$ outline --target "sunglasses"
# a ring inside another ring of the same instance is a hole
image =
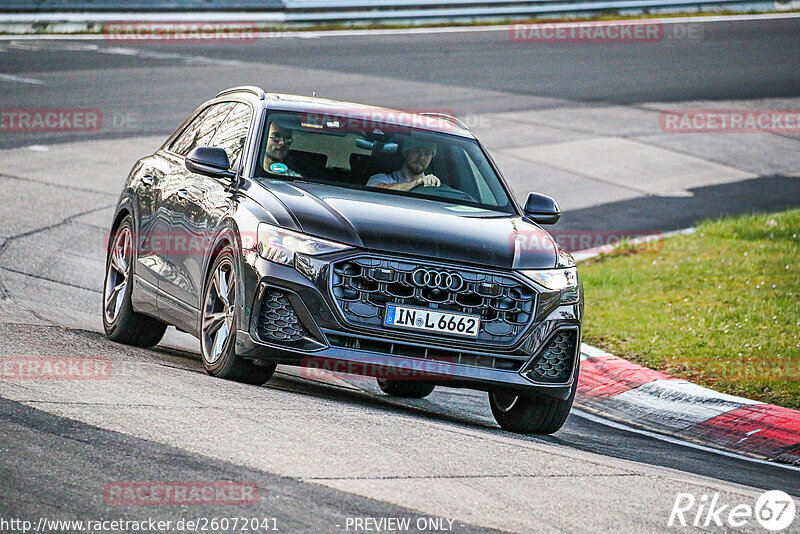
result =
[[[294,139],[290,136],[285,136],[278,134],[271,134],[270,137],[274,142],[278,143],[283,142],[287,145],[291,145]]]

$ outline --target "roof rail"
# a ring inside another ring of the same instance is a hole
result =
[[[442,113],[434,112],[421,112],[417,115],[427,116],[437,118],[458,126],[468,131],[470,131],[469,127],[465,123],[459,119],[450,115]]]
[[[265,95],[264,91],[260,88],[255,86],[240,86],[225,90],[221,92],[216,95],[217,98],[224,95],[239,92],[248,92],[254,94],[261,100],[265,100]]]

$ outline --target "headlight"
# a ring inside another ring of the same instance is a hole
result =
[[[520,272],[524,275],[538,284],[548,289],[561,292],[561,303],[564,304],[576,303],[579,299],[579,292],[580,288],[578,278],[577,267],[570,267],[563,269],[541,270],[525,270]]]
[[[293,266],[296,253],[311,255],[318,255],[347,249],[352,247],[346,245],[279,228],[266,223],[260,223],[258,227],[258,252],[261,257],[272,262]]]

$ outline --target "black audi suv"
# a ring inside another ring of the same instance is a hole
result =
[[[169,324],[199,338],[203,364],[210,375],[253,384],[265,384],[279,363],[374,377],[384,392],[394,396],[423,398],[439,385],[488,391],[492,411],[501,428],[517,432],[552,433],[559,429],[570,411],[577,384],[584,293],[574,262],[539,225],[555,223],[561,215],[555,201],[532,192],[521,209],[487,151],[463,123],[449,115],[406,112],[307,97],[265,93],[256,87],[239,87],[222,92],[198,108],[155,153],[135,163],[121,194],[110,232],[102,314],[107,335],[114,341],[140,346],[157,345]]]

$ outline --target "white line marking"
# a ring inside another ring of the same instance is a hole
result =
[[[606,419],[584,411],[578,408],[573,408],[571,413],[584,419],[616,429],[639,434],[662,441],[724,456],[760,464],[772,466],[800,472],[800,466],[768,461],[701,445],[686,441],[680,439],[632,427]]]
[[[123,55],[128,56],[135,56],[139,54],[139,50],[129,48],[113,47],[111,48],[98,48],[97,51],[98,53],[111,54]]]
[[[508,31],[509,25],[490,25],[488,26],[440,27],[419,27],[399,29],[331,30],[323,31],[286,31],[262,32],[257,34],[259,38],[303,38],[307,39],[325,37],[398,35],[460,33]],[[800,18],[800,13],[776,13],[772,14],[711,16],[640,19],[623,19],[623,22],[640,21],[652,23],[671,24],[715,22],[729,22],[763,20],[776,20]],[[259,18],[253,14],[228,14],[233,17],[215,18],[207,13],[193,13],[180,14],[182,18],[175,14],[166,13],[157,15],[158,18],[149,18],[134,14],[114,14],[110,21],[129,20],[143,22],[147,20],[161,21],[166,18],[172,21],[186,20],[193,21],[219,21],[228,20],[260,22]],[[109,36],[102,34],[29,34],[13,35],[0,35],[0,41],[7,40],[108,40]],[[10,14],[0,18],[0,24],[15,22],[22,23],[45,20],[26,15],[26,19],[12,20]],[[48,14],[53,23],[68,21],[67,14]],[[87,23],[101,21],[101,19],[87,17],[73,22]],[[547,23],[547,21],[541,20],[537,24]],[[610,24],[616,21],[602,21]],[[61,19],[54,18],[61,15]]]
[[[21,77],[12,75],[4,74],[0,74],[0,81],[5,81],[23,83],[41,85],[45,83],[44,81],[32,78]]]

